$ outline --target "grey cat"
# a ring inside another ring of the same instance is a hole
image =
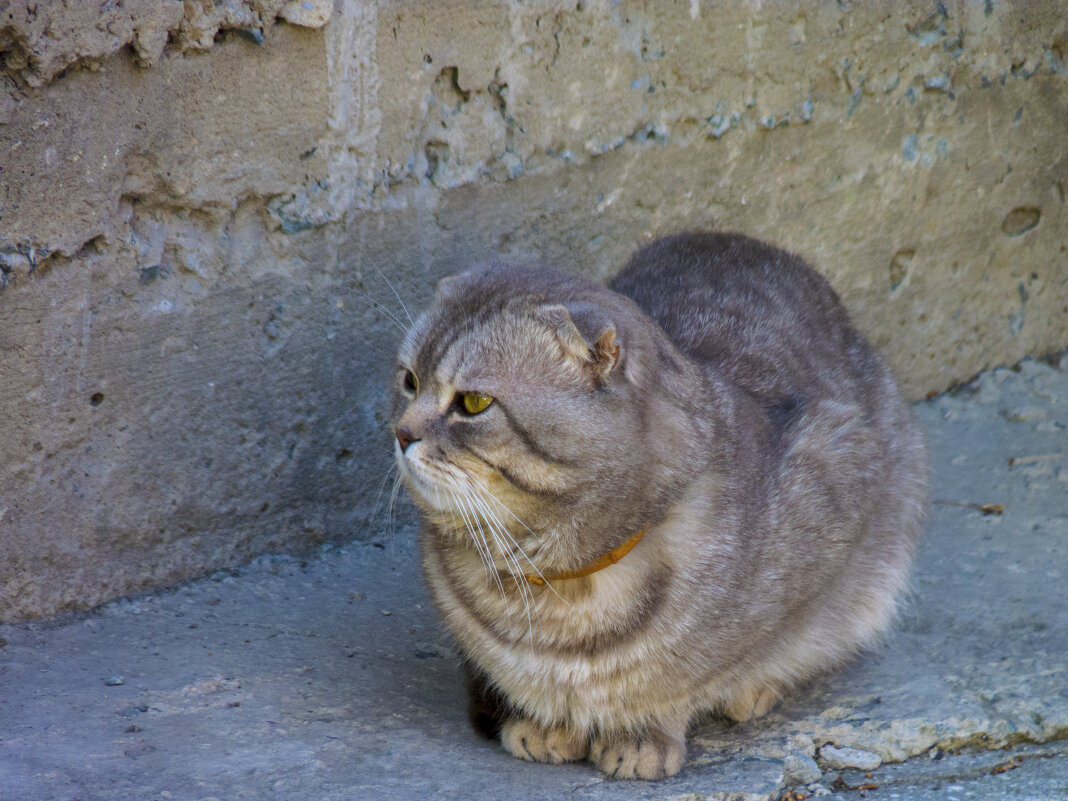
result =
[[[489,264],[441,281],[432,305],[413,325],[400,349],[392,416],[400,472],[423,515],[422,552],[429,590],[467,663],[474,721],[519,758],[552,763],[587,758],[608,776],[653,779],[675,774],[684,763],[687,724],[701,711],[717,711],[739,722],[763,714],[793,685],[841,662],[879,636],[893,616],[922,526],[927,496],[927,457],[920,429],[883,362],[854,328],[830,285],[797,257],[739,234],[680,234],[644,246],[608,287],[549,269]]]

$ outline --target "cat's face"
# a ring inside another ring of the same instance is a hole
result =
[[[466,332],[428,332],[421,346],[402,350],[394,382],[395,451],[403,474],[423,505],[440,510],[454,509],[472,487],[525,504],[526,498],[566,491],[566,475],[578,454],[568,433],[578,428],[584,399],[579,375],[555,351],[547,331],[530,320],[504,313]]]
[[[454,277],[410,331],[400,350],[391,396],[395,454],[401,473],[419,506],[441,530],[484,540],[493,552],[495,536],[504,547],[509,537],[562,565],[600,554],[596,526],[584,526],[590,536],[562,543],[559,539],[600,510],[613,507],[615,488],[625,495],[625,478],[640,439],[640,411],[621,366],[622,352],[614,324],[598,309],[572,302],[572,312],[541,289],[523,286],[527,274],[492,272]]]

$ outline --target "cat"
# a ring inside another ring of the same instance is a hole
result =
[[[399,351],[391,402],[396,461],[423,519],[421,545],[425,582],[467,666],[472,721],[520,759],[552,763],[588,759],[607,777],[657,779],[678,773],[685,759],[687,727],[698,713],[717,712],[739,722],[765,714],[788,689],[873,643],[894,616],[925,514],[928,470],[924,437],[884,363],[855,329],[830,285],[796,256],[740,234],[671,235],[640,249],[608,286],[539,266],[487,263],[440,282],[430,307],[412,324]]]

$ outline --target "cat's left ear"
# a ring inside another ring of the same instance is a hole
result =
[[[535,312],[535,317],[551,328],[563,350],[587,369],[592,371],[594,380],[600,384],[607,383],[610,373],[620,363],[622,352],[614,324],[610,322],[602,323],[601,331],[591,344],[577,327],[568,308],[562,305],[543,306]]]
[[[461,275],[450,275],[439,280],[435,288],[434,301],[440,302],[454,295],[459,287]]]

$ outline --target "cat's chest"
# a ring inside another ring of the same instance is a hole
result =
[[[650,577],[650,565],[638,558],[630,558],[587,577],[554,581],[539,585],[530,582],[523,576],[491,572],[474,553],[461,551],[427,553],[427,574],[432,592],[450,627],[463,645],[521,650],[529,648],[571,654],[593,654],[618,643],[648,624],[657,604],[650,596],[650,585],[663,589],[667,583],[663,576]]]

